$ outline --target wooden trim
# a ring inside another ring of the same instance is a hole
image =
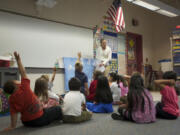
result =
[[[67,25],[77,27],[86,29],[93,30],[93,28],[91,28],[83,26],[72,24],[59,21],[52,20],[40,17],[29,15],[27,15],[25,14],[12,11],[9,11],[4,9],[0,9],[0,12],[5,12],[6,13],[13,14],[21,16],[28,17],[36,19],[50,22],[54,22],[55,23]]]

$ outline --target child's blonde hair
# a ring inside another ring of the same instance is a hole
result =
[[[45,79],[48,83],[49,81],[49,76],[47,75],[42,75],[41,78]]]
[[[75,66],[75,70],[79,71],[80,73],[83,69],[83,66],[81,62],[76,62]]]
[[[48,84],[47,80],[41,77],[37,79],[35,83],[35,87],[34,91],[35,93],[42,102],[47,102],[48,100]]]

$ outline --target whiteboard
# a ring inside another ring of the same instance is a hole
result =
[[[71,26],[37,19],[3,12],[0,12],[0,55],[7,53],[12,53],[16,50],[21,54],[22,60],[25,67],[53,67],[56,60],[62,57],[77,57],[77,52],[82,51],[82,56],[86,57],[93,58],[93,31],[89,29]]]

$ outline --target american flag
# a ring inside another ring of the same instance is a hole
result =
[[[116,29],[117,32],[119,32],[123,30],[124,28],[125,30],[125,22],[123,14],[123,11],[121,5],[121,1],[119,0],[114,0],[112,5],[111,6],[108,10],[107,12],[112,18],[114,22]]]

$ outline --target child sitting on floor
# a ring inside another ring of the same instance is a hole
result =
[[[130,81],[129,92],[127,97],[128,103],[126,104],[120,105],[119,109],[118,110],[119,114],[115,113],[114,113],[111,115],[114,120],[127,120],[132,121],[138,123],[146,123],[155,122],[156,118],[155,113],[155,109],[152,96],[149,91],[144,88],[144,86],[143,79],[140,74],[137,73],[132,76]]]
[[[69,82],[69,87],[70,91],[66,94],[64,98],[63,113],[64,113],[63,120],[66,123],[77,123],[90,120],[92,116],[92,113],[87,111],[86,110],[85,102],[86,104],[85,97],[80,91],[81,85],[81,83],[79,79],[74,77],[75,78],[71,78]]]
[[[89,103],[91,102],[86,103],[88,109],[93,112],[98,113],[109,113],[113,112],[113,108],[112,106],[113,100],[111,91],[109,86],[108,79],[104,76],[102,75],[98,77],[96,92],[95,97],[95,102],[93,103]]]
[[[120,83],[119,84],[121,89],[121,93],[120,102],[119,104],[126,104],[127,102],[128,87],[128,86],[127,82],[128,83],[130,79],[130,76],[125,75],[123,76],[119,75],[118,78]]]
[[[43,108],[47,108],[59,105],[59,102],[53,98],[50,98],[48,94],[48,83],[46,79],[45,81],[45,79],[41,77],[37,79],[35,83],[35,89],[34,91],[36,95],[39,99],[41,102],[43,106]]]
[[[53,71],[53,75],[50,82],[49,80],[50,80],[48,75],[42,75],[41,78],[44,78],[48,83],[48,94],[49,98],[54,99],[55,99],[58,103],[61,99],[62,98],[57,95],[52,91],[53,83],[55,78],[56,72],[56,68],[54,68]]]
[[[83,66],[81,60],[81,54],[79,51],[78,55],[78,59],[75,64],[75,77],[78,78],[81,82],[81,93],[82,93],[87,96],[89,95],[88,84],[88,79],[87,75],[83,72]]]
[[[94,102],[95,98],[95,96],[97,84],[98,77],[103,74],[102,72],[98,71],[94,71],[93,76],[93,80],[90,85],[89,90],[89,95],[87,96],[87,100],[90,102]]]
[[[161,96],[162,94],[162,98],[161,102],[157,103],[156,108],[156,115],[158,118],[167,119],[177,119],[180,113],[179,108],[178,101],[178,97],[174,85],[175,87],[175,81],[177,80],[177,76],[175,72],[171,71],[170,71],[163,73],[163,79],[165,80],[156,80],[154,81],[157,86],[161,89],[160,91]]]
[[[126,96],[127,96],[128,91],[128,87],[127,82],[123,76],[119,75],[118,78],[120,83],[119,83],[121,90],[121,97]]]
[[[109,74],[109,78],[111,93],[112,91],[113,100],[113,104],[118,104],[120,100],[121,94],[121,90],[119,84],[119,76],[115,73],[113,72]]]
[[[11,121],[11,125],[7,128],[3,130],[7,131],[16,128],[18,116],[18,113],[21,113],[21,120],[24,125],[27,126],[35,127],[47,125],[53,121],[56,120],[61,120],[62,118],[62,114],[61,107],[58,107],[58,106],[43,110],[41,106],[40,102],[37,97],[32,91],[30,87],[30,81],[27,77],[25,70],[21,62],[21,59],[18,53],[16,52],[15,51],[14,55],[16,59],[17,63],[21,76],[21,83],[18,82],[13,80],[7,81],[4,86],[4,91],[8,94],[10,94],[9,102],[10,106]]]
[[[9,115],[9,102],[8,101],[9,95],[3,92],[3,91],[0,87],[0,116],[5,116]]]

